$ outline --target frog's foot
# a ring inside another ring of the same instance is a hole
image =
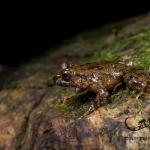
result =
[[[94,102],[92,102],[91,106],[89,108],[80,118],[82,118],[94,112],[96,109]]]
[[[89,115],[98,109],[101,103],[97,103],[99,102],[95,99],[95,100],[91,102],[91,104],[89,108],[80,118],[82,118],[88,115]]]

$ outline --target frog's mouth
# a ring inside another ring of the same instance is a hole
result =
[[[61,74],[63,75],[57,74],[54,78],[54,83],[57,85],[65,86],[65,87],[70,85],[70,82],[71,76],[70,76],[66,74]]]

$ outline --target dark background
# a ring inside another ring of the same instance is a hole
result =
[[[81,4],[76,2],[66,3],[62,2],[50,3],[43,5],[35,3],[33,4],[28,3],[24,4],[18,4],[18,3],[11,5],[6,4],[1,14],[1,36],[0,59],[0,64],[11,66],[15,66],[27,61],[40,54],[44,51],[53,46],[57,46],[59,44],[63,41],[72,37],[84,31],[91,30],[95,28],[112,22],[121,20],[135,16],[144,14],[150,11],[150,2],[142,0],[140,2],[136,1],[131,3],[131,1],[122,1],[110,3],[110,1],[99,1],[99,3],[95,3],[91,1],[91,3],[86,2]]]

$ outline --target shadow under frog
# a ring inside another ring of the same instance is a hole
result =
[[[141,70],[134,70],[132,67],[132,62],[128,60],[124,61],[117,60],[113,62],[94,63],[82,64],[69,64],[63,63],[61,69],[57,72],[56,73],[53,78],[55,84],[60,86],[69,87],[75,87],[84,90],[90,91],[96,94],[96,97],[94,101],[93,99],[93,105],[91,111],[91,112],[96,109],[104,102],[106,102],[107,98],[111,92],[121,87],[124,87],[121,85],[124,85],[130,89],[132,89],[138,92],[146,92],[150,93],[150,74]]]

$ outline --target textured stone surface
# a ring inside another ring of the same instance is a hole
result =
[[[53,53],[49,52],[38,59],[22,66],[15,70],[9,72],[7,76],[1,75],[0,80],[1,87],[0,94],[0,149],[9,150],[21,149],[24,150],[58,150],[62,149],[67,150],[74,149],[95,150],[102,149],[106,150],[125,149],[148,149],[150,146],[150,134],[148,127],[137,131],[130,131],[125,125],[125,119],[129,117],[128,123],[132,126],[136,126],[141,118],[150,118],[150,95],[147,95],[143,98],[137,99],[135,95],[122,95],[120,103],[112,103],[101,107],[91,114],[83,118],[79,119],[79,116],[75,118],[70,115],[76,113],[76,109],[71,112],[62,111],[59,107],[54,107],[54,102],[58,102],[77,96],[73,89],[67,89],[55,86],[50,86],[50,78],[63,61],[81,62],[88,55],[103,47],[105,45],[114,43],[121,38],[127,38],[140,32],[146,28],[150,28],[150,14],[138,17],[135,19],[131,19],[123,23],[119,23],[119,28],[115,25],[111,25],[102,29],[98,29],[90,33],[86,33],[77,37],[71,41],[65,43],[57,48]],[[138,139],[134,140],[128,139],[130,137],[149,137],[147,140]],[[131,47],[126,48],[135,51]],[[117,36],[113,33],[117,31]],[[108,31],[104,33],[100,31]]]

